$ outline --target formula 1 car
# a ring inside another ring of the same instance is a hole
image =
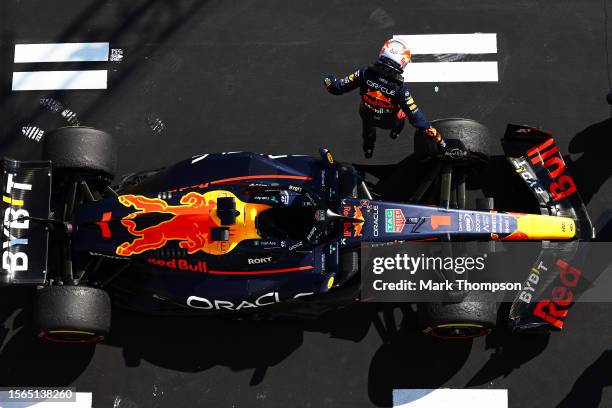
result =
[[[1,282],[5,285],[36,285],[37,297],[34,315],[38,336],[53,342],[79,343],[100,341],[109,333],[111,301],[120,306],[155,313],[297,314],[314,315],[358,301],[360,292],[360,246],[367,242],[389,242],[431,239],[458,240],[541,240],[564,241],[591,238],[593,227],[551,136],[534,128],[510,125],[502,142],[511,168],[506,177],[524,181],[538,214],[493,211],[493,199],[478,200],[477,209],[466,209],[466,190],[480,183],[487,165],[489,136],[485,127],[471,120],[451,119],[436,121],[436,126],[447,138],[450,147],[441,155],[423,138],[417,138],[414,158],[394,166],[361,166],[336,162],[325,148],[318,157],[287,155],[276,156],[241,152],[198,155],[167,168],[127,175],[112,184],[116,159],[111,135],[88,127],[63,127],[46,135],[43,161],[3,160],[2,171],[4,225]],[[429,307],[427,333],[441,337],[473,337],[494,328],[496,316],[490,304],[482,306],[486,313],[458,305]],[[508,319],[513,329],[549,325],[546,321],[535,321],[529,305],[516,306]]]

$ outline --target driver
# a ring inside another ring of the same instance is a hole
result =
[[[410,50],[405,42],[399,39],[391,39],[386,41],[380,51],[378,60],[372,65],[366,68],[362,68],[343,78],[337,79],[330,74],[323,80],[328,91],[337,96],[360,87],[361,102],[359,110],[362,121],[363,150],[366,158],[372,158],[376,137],[376,128],[390,129],[390,137],[395,140],[404,127],[405,120],[407,116],[410,124],[432,139],[441,151],[446,145],[441,135],[424,116],[417,106],[402,76],[404,68],[411,62]]]

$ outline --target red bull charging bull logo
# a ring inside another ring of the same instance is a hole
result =
[[[343,222],[343,237],[358,237],[362,236],[363,223],[364,217],[362,212],[362,208],[358,206],[343,206],[343,216],[346,216],[361,220],[360,222]]]
[[[190,192],[181,197],[178,205],[169,205],[165,200],[158,198],[150,198],[139,195],[125,195],[118,197],[119,202],[127,207],[133,206],[136,211],[129,214],[121,219],[121,224],[126,227],[128,232],[136,238],[131,241],[122,244],[115,250],[118,255],[129,256],[164,247],[170,241],[177,241],[180,248],[187,249],[189,255],[199,251],[217,255],[229,252],[241,241],[245,239],[260,239],[255,227],[255,219],[258,213],[267,209],[268,205],[245,203],[237,199],[230,191],[211,191],[204,194]],[[211,228],[221,227],[221,222],[216,213],[216,201],[218,197],[234,197],[236,201],[236,208],[240,214],[233,225],[229,226],[229,241],[215,241],[211,239]],[[173,215],[170,219],[162,221],[155,225],[142,228],[138,228],[136,220],[140,216],[152,213]]]

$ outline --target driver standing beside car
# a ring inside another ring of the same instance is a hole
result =
[[[336,96],[360,88],[361,101],[359,109],[363,128],[363,148],[366,159],[372,157],[376,139],[376,128],[389,129],[391,138],[396,139],[403,128],[406,116],[412,125],[435,142],[441,151],[445,148],[446,144],[440,134],[425,117],[416,104],[402,76],[404,68],[411,62],[410,50],[405,42],[399,39],[391,39],[385,42],[379,54],[378,61],[366,68],[362,68],[343,78],[337,79],[330,75],[325,78],[324,83],[328,91]]]

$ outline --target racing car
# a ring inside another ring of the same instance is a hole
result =
[[[433,240],[563,242],[590,239],[594,231],[579,195],[551,135],[531,127],[509,125],[503,139],[505,176],[522,187],[503,187],[514,196],[524,187],[536,213],[497,211],[492,197],[479,198],[475,209],[466,209],[466,190],[477,188],[487,191],[485,176],[490,165],[490,137],[485,126],[467,119],[443,119],[434,124],[448,139],[447,151],[441,153],[425,138],[415,137],[415,154],[394,166],[368,166],[338,162],[323,148],[318,156],[274,155],[240,152],[197,155],[169,167],[126,175],[114,183],[116,155],[113,139],[107,132],[80,126],[60,128],[45,136],[43,161],[19,161],[6,158],[2,161],[3,251],[0,281],[3,285],[32,285],[37,289],[34,322],[37,335],[48,341],[64,343],[89,343],[103,340],[110,330],[111,305],[162,314],[188,313],[242,315],[316,315],[355,303],[360,299],[360,248],[367,243]],[[454,303],[419,305],[426,333],[443,338],[465,338],[484,334],[496,326],[496,308],[490,303],[466,299]],[[552,325],[533,316],[532,305],[515,305],[507,319],[514,330]],[[493,228],[476,228],[464,219],[476,220]]]

